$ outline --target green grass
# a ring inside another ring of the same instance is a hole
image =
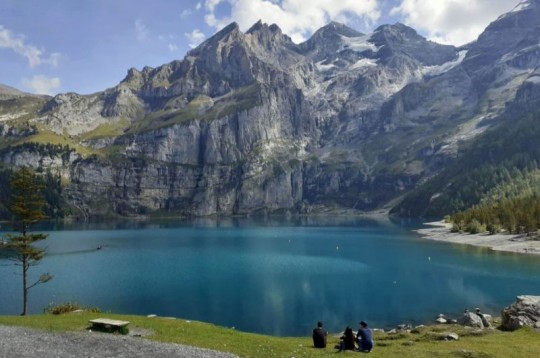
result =
[[[88,156],[92,154],[96,154],[96,152],[89,148],[83,146],[76,142],[70,137],[66,135],[60,135],[56,133],[46,129],[40,128],[38,133],[32,135],[14,143],[16,145],[26,143],[51,144],[64,146],[66,145],[74,149],[83,156]]]
[[[91,131],[83,134],[78,138],[81,140],[86,140],[107,138],[116,137],[123,134],[124,130],[129,126],[129,121],[124,118],[119,121],[111,123],[107,123],[99,125],[98,127]]]
[[[160,110],[152,113],[136,121],[127,132],[127,134],[135,134],[150,130],[154,130],[188,122],[193,120],[210,121],[225,117],[237,113],[248,110],[261,104],[259,96],[260,86],[255,84],[235,90],[230,93],[219,98],[214,99],[203,95],[196,97],[188,103],[186,107],[174,111],[166,110]]]
[[[127,133],[132,134],[142,132],[148,130],[153,130],[191,121],[200,117],[204,107],[212,105],[212,99],[206,96],[200,96],[195,98],[184,108],[173,112],[162,110],[152,113],[133,124]]]
[[[31,114],[34,116],[42,106],[46,103],[46,99],[41,97],[33,96],[22,96],[8,99],[0,99],[0,114],[9,114],[19,112],[26,112]]]
[[[332,347],[339,342],[336,335],[329,336],[328,347],[322,350],[313,349],[309,331],[305,337],[282,338],[241,332],[236,330],[199,322],[158,318],[148,318],[141,316],[132,316],[98,313],[79,313],[81,314],[14,316],[0,316],[0,324],[22,326],[51,331],[84,331],[89,327],[88,320],[102,317],[130,321],[129,330],[141,328],[155,332],[147,339],[184,344],[236,354],[243,357],[333,357],[337,351]],[[512,333],[495,330],[486,330],[479,332],[461,326],[427,326],[412,333],[399,333],[394,335],[375,333],[375,348],[369,357],[412,357],[485,358],[494,357],[517,358],[536,357],[540,351],[540,333],[531,329],[523,329]],[[460,335],[460,341],[440,341],[445,332],[454,332]],[[361,353],[348,352],[343,354],[356,356]]]

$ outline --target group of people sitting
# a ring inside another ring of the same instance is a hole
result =
[[[340,351],[351,350],[355,351],[357,350],[368,353],[373,349],[373,342],[372,333],[365,321],[360,321],[358,331],[355,335],[351,327],[347,326],[343,334],[340,338],[340,344],[335,347]],[[325,331],[323,327],[323,322],[319,321],[316,328],[313,329],[313,341],[315,348],[325,348],[327,344],[327,338],[328,332]]]

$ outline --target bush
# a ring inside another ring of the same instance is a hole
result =
[[[121,335],[125,335],[129,334],[129,330],[127,326],[125,326],[121,327],[118,331],[118,333],[123,334]]]
[[[50,303],[47,307],[44,308],[44,313],[48,314],[52,314],[56,315],[68,313],[78,310],[83,310],[89,312],[97,313],[101,313],[100,309],[96,307],[88,307],[75,302],[70,301],[65,303],[59,304]]]
[[[463,232],[465,228],[465,224],[463,220],[462,220],[458,222],[454,222],[454,223],[451,229],[451,232],[456,233],[461,233]]]
[[[470,223],[467,226],[467,232],[469,232],[471,234],[477,234],[482,233],[486,231],[486,226],[481,224],[477,219],[472,219]]]
[[[498,224],[488,224],[486,228],[487,230],[492,235],[500,233],[502,230],[502,226]]]

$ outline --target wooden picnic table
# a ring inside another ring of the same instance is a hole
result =
[[[105,318],[98,318],[89,321],[94,329],[112,332],[117,331],[121,332],[130,322],[128,321],[124,321],[116,320]]]

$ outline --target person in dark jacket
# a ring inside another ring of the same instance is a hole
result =
[[[348,326],[347,326],[344,332],[343,336],[340,337],[340,344],[339,349],[340,351],[349,350],[356,350],[355,341],[355,337],[352,329]]]
[[[363,321],[359,322],[360,327],[357,333],[357,339],[359,347],[360,352],[370,352],[373,348],[373,343],[372,332],[368,327],[367,323]]]
[[[324,330],[323,325],[324,324],[320,321],[317,322],[317,327],[313,329],[313,335],[312,333],[314,347],[317,348],[325,348],[327,343],[327,335],[328,333]]]

